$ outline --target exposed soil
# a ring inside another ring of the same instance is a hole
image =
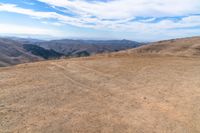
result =
[[[94,133],[98,132],[105,133],[163,133],[200,133],[200,62],[199,58],[182,57],[152,56],[136,56],[132,55],[116,56],[108,56],[97,56],[85,58],[52,61],[48,61],[19,65],[14,67],[0,68],[0,132],[21,132],[68,133],[75,133],[79,132],[84,133]]]

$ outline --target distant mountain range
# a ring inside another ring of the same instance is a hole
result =
[[[63,54],[67,56],[80,57],[78,56],[87,55],[85,56],[96,54],[98,53],[113,52],[128,49],[137,47],[141,45],[142,44],[137,42],[126,40],[111,40],[107,41],[85,40],[72,40],[67,39],[63,40],[57,40],[42,42],[37,43],[37,45],[46,49],[51,49]]]
[[[50,59],[57,59],[63,57],[77,57],[88,56],[101,53],[106,53],[119,51],[137,47],[143,45],[142,43],[126,40],[110,40],[106,41],[100,40],[73,40],[67,39],[59,40],[45,41],[34,39],[19,38],[13,37],[9,37],[7,38],[0,38],[0,66],[7,66],[14,65],[22,63],[38,61]]]

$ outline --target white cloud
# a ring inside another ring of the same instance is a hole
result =
[[[19,34],[35,35],[49,35],[57,37],[58,36],[62,36],[63,34],[62,32],[48,29],[40,28],[36,27],[24,26],[20,25],[6,24],[0,24],[0,34],[17,34],[21,35]]]
[[[61,19],[71,21],[74,19],[66,16],[63,16],[54,12],[42,12],[36,11],[29,9],[25,9],[17,6],[13,4],[1,4],[0,7],[0,11],[4,11],[17,13],[31,16],[37,18],[50,18]]]
[[[28,9],[22,8],[16,5],[10,4],[0,4],[0,11],[4,11],[22,14],[27,15],[33,17],[37,19],[45,19],[40,22],[44,23],[49,24],[53,26],[61,26],[64,24],[68,24],[80,27],[85,27],[99,29],[111,29],[115,31],[133,32],[138,35],[142,36],[146,35],[147,36],[157,36],[163,34],[167,34],[171,37],[170,30],[174,30],[174,35],[177,28],[182,29],[190,27],[200,26],[200,15],[192,15],[200,12],[200,0],[114,0],[106,2],[99,1],[95,1],[89,2],[85,0],[36,0],[45,3],[49,5],[53,8],[60,11],[73,13],[75,16],[64,15],[57,12],[53,12],[35,11],[32,9]],[[175,17],[177,16],[186,16],[181,19],[177,21],[174,21],[166,18],[156,22],[152,23],[154,21],[158,18],[163,17]],[[136,17],[143,17],[147,19],[137,21]],[[55,22],[48,22],[46,19],[53,19],[58,20]],[[191,33],[192,30],[188,31],[185,30],[185,33]],[[48,33],[43,31],[37,31],[40,33]],[[18,29],[17,31],[22,32]],[[21,29],[26,29],[25,27]],[[194,32],[197,33],[198,31]]]
[[[63,26],[64,24],[63,23],[55,22],[42,21],[41,23],[51,25],[56,26],[60,27],[58,26]]]
[[[199,13],[200,9],[200,4],[199,0],[114,0],[106,2],[97,1],[95,2],[90,2],[83,0],[37,0],[53,6],[62,7],[72,11],[73,12],[81,15],[85,14],[88,15],[95,16],[102,19],[120,19],[129,18],[135,16],[148,16],[155,17],[183,15],[187,15],[193,13]]]
[[[100,24],[100,21],[94,18],[75,18],[64,15],[59,14],[55,12],[49,12],[35,11],[31,9],[26,9],[16,6],[18,5],[10,4],[0,4],[0,11],[3,11],[17,13],[27,15],[33,17],[37,19],[55,19],[59,21],[61,25],[61,23],[69,24],[82,27],[92,27],[92,26],[85,24],[88,23],[93,23],[91,22],[97,23],[99,22]],[[58,25],[58,23],[54,23],[54,25]]]
[[[175,22],[168,20],[163,20],[159,22],[155,23],[145,23],[150,21],[155,20],[155,17],[150,19],[139,21],[141,22],[133,21],[129,21],[134,19],[134,16],[130,16],[130,18],[128,18],[113,20],[113,18],[109,18],[108,20],[104,20],[96,18],[92,18],[84,15],[77,18],[78,17],[71,17],[64,15],[59,14],[55,12],[48,12],[36,11],[29,9],[25,9],[12,4],[1,4],[0,9],[0,11],[4,11],[18,13],[31,16],[32,17],[39,19],[57,19],[58,21],[59,22],[55,22],[51,25],[60,26],[64,23],[82,27],[99,28],[109,28],[118,29],[118,28],[122,29],[126,29],[133,30],[138,27],[140,27],[140,29],[154,28],[160,28],[160,29],[181,27],[188,26],[196,26],[200,24],[200,17],[198,16],[192,16],[186,17],[179,21],[180,22]],[[68,2],[72,4],[73,2],[64,0],[62,4],[65,6],[69,3],[66,2]],[[61,0],[58,0],[56,4],[58,5]],[[52,1],[50,0],[42,0],[45,1]],[[88,24],[90,23],[94,24],[92,25]],[[129,0],[124,0],[127,1]],[[107,13],[102,13],[105,14]],[[118,13],[113,13],[116,14]]]
[[[57,7],[61,7],[71,11],[79,16],[79,26],[93,27],[88,25],[84,23],[94,23],[94,28],[110,28],[119,29],[117,28],[137,30],[138,28],[147,30],[148,28],[155,29],[166,29],[182,27],[189,26],[195,26],[200,25],[199,16],[190,16],[188,15],[194,14],[198,14],[200,11],[200,4],[199,0],[114,0],[106,2],[96,1],[90,2],[83,0],[44,0],[37,0],[43,2],[52,6]],[[182,16],[189,16],[184,18],[178,22],[174,22],[169,20],[163,20],[157,23],[146,23],[154,20],[158,17],[171,17]],[[134,22],[136,21],[131,22],[129,21],[139,16],[146,17],[152,17],[151,19],[143,20],[139,22]],[[95,18],[91,18],[91,16],[95,16]]]

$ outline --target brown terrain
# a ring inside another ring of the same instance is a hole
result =
[[[84,57],[97,54],[114,52],[138,47],[144,44],[136,42],[135,41],[123,40],[107,40],[109,41],[103,40],[95,40],[97,41],[91,40],[68,40],[70,39],[59,40],[45,41],[27,38],[23,38],[7,37],[1,38],[0,36],[0,67],[5,67],[13,65],[46,60],[55,59],[65,58],[78,57]]]
[[[193,57],[199,57],[200,55],[200,37],[195,37],[191,38],[175,39],[164,41],[162,41],[150,44],[150,45],[143,46],[135,49],[128,50],[128,52],[126,50],[125,53],[135,53],[136,53],[140,55],[149,55],[147,54],[156,55],[165,55],[174,56]]]
[[[199,57],[200,49],[200,38],[194,38],[180,39],[160,42],[147,46],[117,53],[92,56],[92,57],[72,59],[65,59],[25,64],[4,68],[0,68],[0,132],[15,132],[26,133],[30,132],[59,133],[118,133],[200,133],[200,61]]]
[[[24,63],[32,61],[41,61],[42,59],[43,58],[34,55],[28,52],[23,49],[23,44],[21,44],[21,43],[10,39],[4,38],[0,38],[0,67],[5,66],[13,65],[21,63]]]

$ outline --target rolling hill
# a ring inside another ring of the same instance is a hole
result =
[[[193,37],[191,38],[174,39],[170,40],[156,42],[145,46],[140,47],[135,49],[129,50],[130,53],[133,53],[147,55],[163,55],[180,56],[184,56],[188,57],[195,56],[199,57],[200,55],[200,37]]]
[[[18,38],[12,37],[8,37],[10,38],[0,38],[0,67],[3,66],[7,66],[19,64],[23,63],[32,62],[50,59],[55,59],[63,57],[77,57],[88,56],[100,53],[105,53],[123,50],[137,47],[141,45],[143,44],[141,44],[136,42],[125,40],[102,41],[82,40],[63,40],[45,41],[33,39]]]
[[[39,57],[32,54],[28,52],[23,48],[23,44],[20,43],[16,41],[10,39],[2,38],[0,40],[0,66],[6,66],[13,65],[17,64],[22,63],[33,61],[38,61],[43,59]]]
[[[126,40],[107,40],[109,41],[103,40],[73,40],[65,39],[63,40],[57,40],[42,42],[36,44],[39,46],[48,49],[52,49],[67,56],[72,56],[79,57],[79,54],[82,53],[87,53],[87,55],[92,55],[100,53],[107,53],[119,51],[137,47],[142,45],[142,44],[137,42]]]
[[[188,38],[186,39],[178,39],[171,41],[158,42],[148,46],[111,54],[93,55],[95,56],[76,58],[44,61],[33,63],[23,64],[10,67],[0,68],[0,132],[18,132],[22,133],[31,132],[44,133],[55,132],[64,133],[68,132],[73,133],[97,133],[95,132],[109,133],[200,133],[200,59],[193,53],[193,49],[199,43],[198,38]]]

